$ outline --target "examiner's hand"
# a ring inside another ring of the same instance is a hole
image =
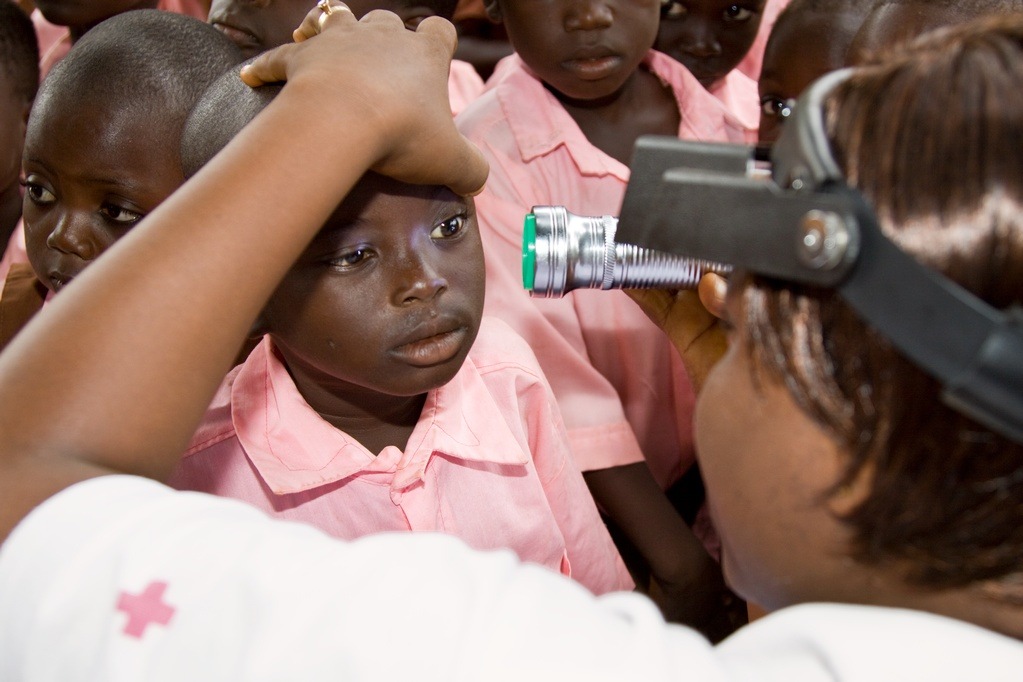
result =
[[[708,273],[701,278],[697,291],[683,290],[633,289],[626,292],[643,310],[652,321],[665,332],[680,354],[695,390],[699,392],[706,377],[712,367],[723,355],[727,348],[726,334],[718,320],[723,314],[727,284],[724,278],[714,273]]]
[[[242,78],[250,87],[287,80],[285,91],[298,92],[309,100],[309,106],[328,115],[332,107],[360,110],[359,120],[365,122],[357,129],[336,130],[336,136],[360,136],[372,143],[376,160],[371,169],[405,182],[446,185],[459,194],[475,194],[483,187],[489,167],[480,152],[457,131],[451,116],[447,84],[450,61],[458,39],[451,23],[433,16],[420,23],[416,31],[409,31],[395,14],[380,10],[369,12],[359,21],[342,3],[332,0],[330,16],[315,7],[295,32],[302,42],[281,46],[257,58],[242,70]]]

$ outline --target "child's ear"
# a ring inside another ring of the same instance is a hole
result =
[[[499,0],[484,0],[484,8],[488,18],[495,23],[502,23],[502,15]]]

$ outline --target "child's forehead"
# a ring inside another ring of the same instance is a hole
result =
[[[327,236],[348,230],[356,225],[384,225],[397,229],[402,227],[413,228],[424,220],[442,220],[454,213],[466,210],[472,200],[457,195],[446,187],[434,185],[418,185],[401,182],[370,173],[363,177],[342,201],[321,230],[320,236]]]
[[[52,134],[58,128],[91,128],[155,137],[164,135],[180,120],[180,115],[172,112],[160,96],[145,97],[127,87],[123,97],[109,96],[105,93],[76,88],[67,90],[59,89],[53,92],[46,92],[37,100],[30,117],[28,129],[30,138],[33,134]]]

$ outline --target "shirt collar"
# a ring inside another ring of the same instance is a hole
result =
[[[384,465],[358,441],[328,423],[305,402],[267,336],[249,356],[236,377],[231,394],[232,419],[238,439],[256,470],[275,494],[288,494],[339,481],[362,472],[389,471],[393,473],[392,491],[406,488],[421,479],[431,458],[436,455],[464,461],[522,465],[530,460],[509,427],[472,362],[467,360],[453,379],[443,387],[429,392],[418,422],[397,464]]]
[[[592,152],[595,148],[564,108],[516,53],[502,60],[496,72],[496,82],[487,86],[495,92],[524,164],[564,146],[583,175],[615,175],[624,181],[628,181],[628,167],[605,154]],[[744,126],[723,104],[707,91],[686,68],[660,52],[650,50],[642,63],[672,91],[681,114],[680,137],[697,141],[740,142],[744,140]]]

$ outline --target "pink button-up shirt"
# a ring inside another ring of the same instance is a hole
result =
[[[452,60],[450,67],[448,83],[448,90],[452,114],[456,115],[463,110],[484,91],[484,81],[474,67],[468,62],[457,60]]]
[[[634,587],[579,472],[570,458],[561,419],[550,389],[528,347],[500,321],[485,319],[468,359],[453,381],[429,393],[422,414],[404,450],[390,446],[375,454],[319,416],[302,398],[268,337],[225,380],[172,481],[174,487],[243,499],[277,517],[309,523],[338,538],[351,539],[382,531],[438,531],[456,535],[477,549],[511,548],[522,558],[572,576],[596,594]]]
[[[571,117],[515,54],[502,61],[486,92],[456,119],[461,130],[482,149],[492,166],[487,187],[475,200],[487,265],[486,313],[506,321],[529,342],[552,386],[567,426],[573,454],[582,471],[608,468],[646,460],[659,484],[665,488],[678,479],[693,461],[691,415],[695,399],[683,367],[666,337],[623,292],[578,290],[558,300],[533,299],[523,290],[521,274],[522,219],[533,205],[564,205],[572,212],[587,215],[617,214],[629,176],[629,168],[592,145]],[[680,63],[652,50],[644,63],[674,92],[681,115],[680,137],[697,140],[743,142],[745,129]]]
[[[734,69],[713,86],[710,91],[742,125],[746,134],[746,143],[755,144],[758,139],[758,134],[760,110],[758,83],[738,69]]]

